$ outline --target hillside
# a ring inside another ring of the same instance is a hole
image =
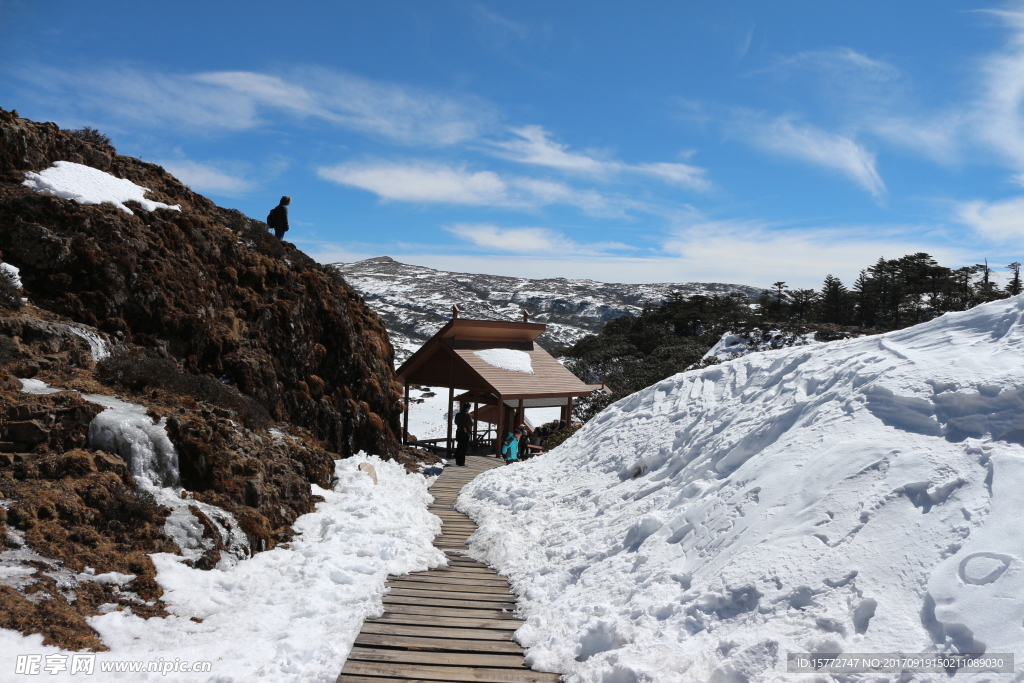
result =
[[[550,348],[570,345],[586,335],[598,333],[606,322],[626,314],[639,312],[645,303],[659,303],[675,291],[688,295],[739,292],[753,299],[762,291],[752,286],[715,283],[665,283],[643,284],[604,283],[591,280],[558,278],[532,279],[442,271],[401,263],[385,256],[352,263],[333,264],[351,286],[358,290],[381,318],[388,330],[399,361],[411,354],[449,319],[452,305],[457,304],[465,317],[520,320],[522,310],[529,311],[531,321],[546,323],[549,328],[539,342]]]
[[[464,490],[456,506],[479,522],[482,529],[470,540],[472,553],[511,578],[527,623],[518,633],[534,667],[568,674],[567,681],[803,681],[808,674],[787,673],[787,653],[979,652],[1016,654],[1024,650],[1024,546],[1019,523],[1024,456],[1024,296],[1016,296],[882,335],[751,354],[707,368],[678,374],[613,404],[546,457],[481,475]],[[1019,680],[1019,674],[963,674],[954,680]],[[914,680],[949,681],[947,672],[911,674]],[[841,680],[878,680],[878,675],[844,675]]]
[[[152,558],[163,553],[189,571],[224,570],[291,541],[297,519],[312,512],[339,476],[335,460],[361,451],[411,461],[397,440],[400,392],[393,378],[393,351],[379,318],[333,269],[323,268],[293,246],[267,235],[266,225],[212,204],[155,165],[119,155],[106,141],[22,118],[0,109],[0,524],[0,628],[43,635],[46,643],[72,649],[108,647],[89,620],[114,609],[145,617],[166,617],[172,606],[163,602],[164,588]]]

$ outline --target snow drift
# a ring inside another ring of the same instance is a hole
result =
[[[483,474],[466,487],[457,505],[482,525],[470,542],[472,551],[511,577],[526,624],[517,632],[533,667],[569,673],[568,681],[726,681],[805,680],[785,671],[786,652],[988,651],[1024,653],[1024,530],[1018,521],[1024,503],[1024,295],[885,335],[750,355],[706,369],[679,374],[614,404],[549,456]]]
[[[88,620],[110,650],[97,655],[98,661],[155,660],[213,661],[209,675],[148,673],[108,674],[105,680],[208,681],[227,683],[255,681],[334,682],[366,617],[381,615],[386,576],[424,570],[444,563],[443,554],[432,546],[432,538],[440,531],[441,521],[427,511],[429,478],[407,473],[401,464],[362,454],[336,462],[337,482],[331,491],[313,485],[314,492],[324,498],[315,511],[297,519],[294,540],[247,560],[206,571],[187,566],[181,556],[160,553],[153,556],[170,617],[145,619],[126,610],[112,610]],[[0,629],[0,679],[14,671],[18,654],[66,655],[70,652],[42,644],[43,636]],[[357,467],[362,462],[371,462],[378,476],[379,485]],[[83,678],[65,671],[46,680],[75,681]],[[109,579],[101,575],[88,580]]]

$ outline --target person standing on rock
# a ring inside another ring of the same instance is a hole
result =
[[[287,196],[283,196],[277,206],[270,211],[266,221],[269,228],[273,229],[275,235],[278,239],[283,240],[284,234],[289,230],[288,215],[288,207],[291,202],[291,197]]]
[[[460,408],[460,412],[455,415],[454,420],[456,431],[455,435],[456,441],[455,458],[457,466],[466,466],[466,459],[472,427],[473,419],[469,411],[470,406],[468,402],[462,402]]]

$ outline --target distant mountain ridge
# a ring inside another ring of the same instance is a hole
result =
[[[356,262],[332,264],[378,314],[387,328],[399,362],[410,355],[450,318],[452,305],[457,304],[465,317],[520,320],[523,309],[528,312],[532,321],[546,323],[549,329],[540,339],[541,344],[551,347],[571,344],[586,335],[596,333],[608,320],[640,311],[646,302],[657,304],[676,291],[689,295],[740,292],[752,298],[760,294],[761,288],[737,284],[691,282],[639,284],[607,283],[584,279],[532,279],[480,274],[456,273],[401,263],[387,255]]]

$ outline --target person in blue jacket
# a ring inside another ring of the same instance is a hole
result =
[[[514,432],[509,434],[501,450],[502,454],[505,458],[506,465],[518,461],[518,450],[522,432],[520,429],[516,429]]]

